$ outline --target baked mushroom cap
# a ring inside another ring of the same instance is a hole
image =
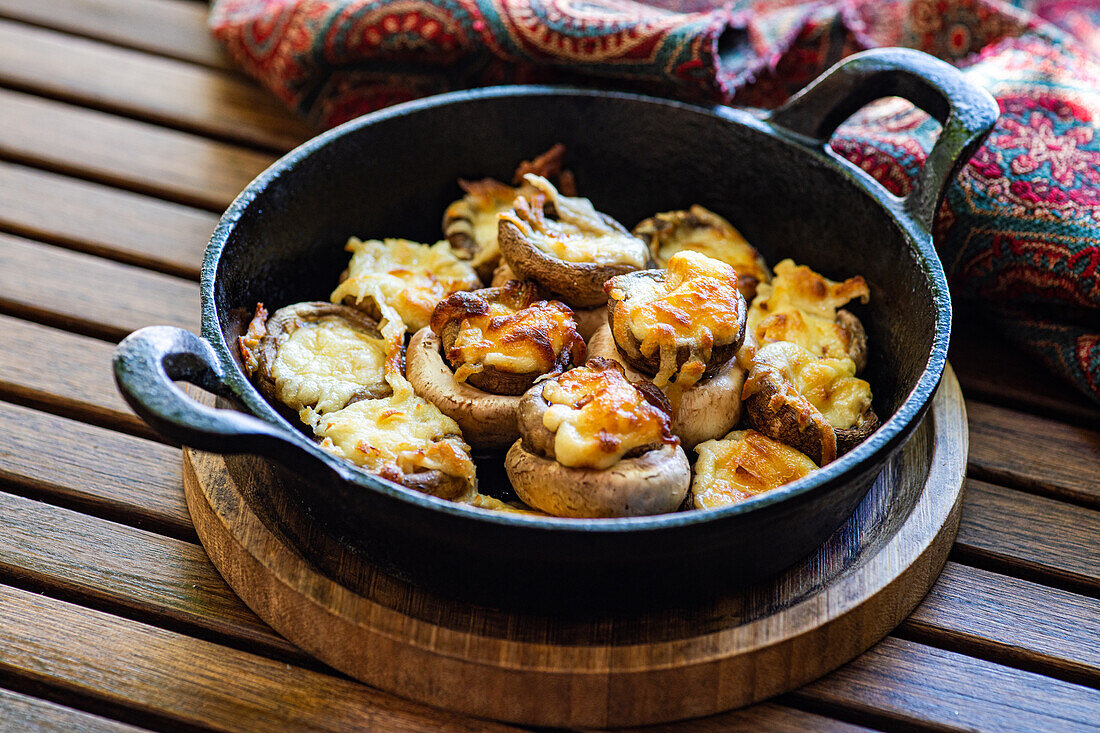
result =
[[[771,275],[763,258],[726,219],[699,205],[692,205],[690,209],[664,212],[642,221],[633,229],[633,233],[646,243],[658,267],[666,267],[669,259],[678,251],[695,251],[730,264],[738,273],[738,286],[746,300],[751,301],[760,282],[769,282]]]
[[[519,278],[536,280],[572,308],[582,309],[603,305],[608,300],[602,285],[612,277],[645,268],[650,260],[645,244],[612,218],[596,211],[588,200],[561,196],[546,179],[528,176],[527,180],[539,190],[537,194],[516,197],[512,211],[502,215],[499,221],[498,240],[503,258]]]
[[[742,415],[742,402],[741,395],[747,372],[735,356],[718,367],[712,375],[701,380],[682,392],[679,405],[672,418],[671,430],[680,440],[684,450],[692,450],[701,442],[725,435],[737,425]],[[625,358],[617,348],[609,328],[606,324],[592,336],[588,344],[589,358],[600,357],[614,360],[624,365],[626,376],[632,381],[644,381],[646,376],[625,364]],[[747,335],[745,346],[751,346],[751,335]]]
[[[832,425],[823,413],[795,387],[792,371],[797,368],[789,353],[793,350],[804,352],[815,365],[822,366],[829,362],[843,364],[843,360],[817,359],[796,345],[784,342],[777,342],[758,349],[743,391],[744,408],[750,425],[763,434],[797,449],[820,466],[825,465],[863,440],[878,427],[878,419],[871,406],[868,391],[865,400],[856,395],[852,403],[859,410],[843,427]],[[867,387],[864,381],[841,376],[826,387],[839,393],[846,388]],[[853,375],[854,367],[849,364],[848,373]]]
[[[246,370],[265,398],[296,411],[305,407],[318,408],[327,411],[340,409],[357,400],[382,398],[393,392],[384,375],[385,349],[377,322],[362,311],[347,306],[324,302],[302,302],[283,307],[269,317],[261,304],[239,344]],[[327,328],[325,338],[311,345],[318,348],[339,349],[338,353],[303,353],[298,360],[299,373],[276,373],[280,352],[300,329]]]
[[[660,387],[692,361],[696,370],[702,365],[702,372],[690,376],[689,383],[712,374],[730,360],[742,346],[746,330],[747,307],[744,298],[731,281],[735,276],[734,270],[724,263],[693,252],[676,254],[669,262],[670,270],[645,270],[617,276],[604,285],[608,295],[608,322],[618,350],[633,368],[651,376],[657,375],[656,382]],[[640,337],[637,331],[639,324],[647,331]]]
[[[445,358],[455,371],[457,381],[465,381],[480,390],[494,394],[519,395],[526,391],[536,379],[546,374],[555,375],[585,360],[585,345],[571,310],[560,302],[544,300],[542,291],[534,281],[518,281],[512,280],[500,287],[455,293],[437,304],[431,317],[431,328],[441,339]]]
[[[566,147],[559,143],[531,161],[523,161],[515,172],[511,186],[491,178],[476,181],[458,180],[465,195],[447,207],[442,222],[444,235],[459,256],[471,260],[471,264],[484,282],[489,282],[500,259],[500,251],[497,242],[497,215],[510,209],[516,195],[535,191],[522,178],[529,173],[557,181],[562,192],[570,196],[575,195],[575,186],[571,172],[561,169]]]
[[[632,458],[624,458],[607,470],[568,467],[525,449],[523,440],[517,440],[507,452],[505,466],[510,480],[517,494],[526,504],[554,516],[580,518],[601,518],[639,516],[673,512],[683,503],[690,484],[690,465],[682,448],[668,444]]]
[[[519,413],[520,438],[506,455],[505,466],[517,495],[531,506],[556,516],[577,517],[629,516],[674,511],[683,503],[691,477],[686,457],[668,428],[668,401],[651,383],[629,383],[620,364],[604,359],[590,359],[584,367],[532,387],[521,399]]]
[[[698,446],[692,485],[693,508],[709,509],[736,504],[806,476],[818,468],[808,457],[788,445],[771,439],[755,430],[736,430],[718,440],[710,440]]]
[[[441,353],[442,343],[439,336],[427,327],[414,334],[407,349],[407,377],[417,394],[435,405],[443,413],[457,422],[466,441],[475,449],[490,450],[504,449],[517,439],[519,432],[517,424],[520,396],[492,394],[455,380],[454,374],[444,361]]]

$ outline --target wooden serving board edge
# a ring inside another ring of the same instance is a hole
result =
[[[220,457],[184,449],[184,473],[187,502],[200,538],[224,579],[257,614],[296,645],[338,669],[369,684],[415,700],[469,714],[534,725],[617,726],[663,722],[711,714],[756,702],[801,686],[859,655],[898,625],[923,598],[944,566],[958,527],[967,444],[965,407],[956,377],[948,365],[928,418],[934,420],[934,450],[926,487],[909,518],[873,558],[826,589],[774,616],[695,638],[650,644],[593,647],[546,645],[493,638],[436,626],[374,603],[316,573],[305,560],[277,540],[215,469]],[[893,574],[887,585],[869,588],[865,578]],[[931,537],[920,534],[928,526],[939,527]]]

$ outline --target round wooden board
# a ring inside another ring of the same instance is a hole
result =
[[[857,656],[899,624],[926,594],[944,565],[957,530],[968,442],[965,408],[956,378],[949,366],[927,417],[898,455],[888,464],[851,518],[817,551],[777,577],[700,603],[685,598],[684,607],[591,618],[515,613],[448,600],[383,574],[311,525],[303,512],[270,504],[272,475],[260,462],[184,449],[184,479],[188,505],[201,541],[225,580],[260,617],[291,641],[332,666],[371,685],[414,700],[478,716],[534,725],[608,727],[654,723],[712,714],[768,698],[803,685]]]

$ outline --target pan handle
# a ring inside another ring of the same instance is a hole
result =
[[[121,393],[135,412],[163,436],[177,443],[220,453],[254,453],[275,456],[286,452],[293,443],[281,428],[250,415],[230,409],[217,409],[197,402],[175,385],[172,380],[187,381],[211,392],[228,396],[218,358],[209,343],[189,331],[167,326],[151,326],[136,331],[123,340],[115,350],[113,364],[116,383]]]
[[[903,97],[941,122],[942,130],[915,181],[912,190],[903,200],[904,211],[926,231],[930,231],[937,210],[947,184],[981,144],[993,128],[999,113],[998,104],[988,92],[968,81],[958,69],[923,52],[901,48],[881,48],[858,53],[840,62],[767,117],[771,125],[794,135],[812,147],[824,149],[835,130],[852,114],[872,101],[889,96]]]

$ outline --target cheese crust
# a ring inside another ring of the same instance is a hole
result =
[[[579,334],[572,310],[560,302],[537,299],[540,294],[537,284],[512,280],[500,288],[455,294],[438,304],[431,318],[431,329],[441,336],[457,321],[453,342],[446,351],[447,360],[455,369],[455,380],[463,383],[471,374],[480,373],[488,367],[513,374],[559,375],[570,363],[582,364],[585,354],[584,342]]]
[[[738,503],[806,476],[818,467],[812,460],[797,450],[753,430],[733,431],[720,440],[706,441],[696,447],[697,456],[692,487],[695,509],[713,509]]]
[[[678,445],[678,439],[671,434],[669,412],[654,404],[652,397],[627,380],[621,368],[609,359],[591,359],[586,366],[570,370],[556,379],[548,380],[541,388],[541,395],[549,406],[542,418],[542,425],[553,434],[555,459],[564,466],[591,468],[601,470],[610,468],[631,452],[645,447],[666,444]]]
[[[749,310],[747,327],[752,330],[761,346],[774,342],[785,341],[795,343],[819,357],[841,358],[847,356],[852,336],[837,320],[837,309],[856,298],[866,303],[869,298],[869,289],[862,277],[856,276],[841,282],[829,280],[805,266],[796,265],[792,260],[786,258],[775,266],[775,277],[770,284],[761,284]]]
[[[664,273],[653,276],[628,275],[615,278],[606,285],[610,307],[614,309],[613,331],[620,346],[628,339],[622,330],[627,328],[642,356],[648,359],[659,358],[659,367],[653,381],[663,389],[676,375],[676,387],[681,391],[699,381],[707,370],[714,347],[739,342],[743,337],[745,325],[745,302],[737,287],[737,273],[725,263],[692,251],[683,251],[672,256]],[[678,359],[682,349],[689,353],[686,361]]]
[[[352,254],[346,277],[330,296],[333,303],[347,302],[358,307],[376,307],[367,297],[377,292],[394,309],[411,333],[427,325],[435,305],[453,292],[480,288],[480,280],[468,261],[458,258],[447,241],[442,241],[432,245],[421,244],[401,239],[369,240],[364,242],[352,236],[344,248]]]

